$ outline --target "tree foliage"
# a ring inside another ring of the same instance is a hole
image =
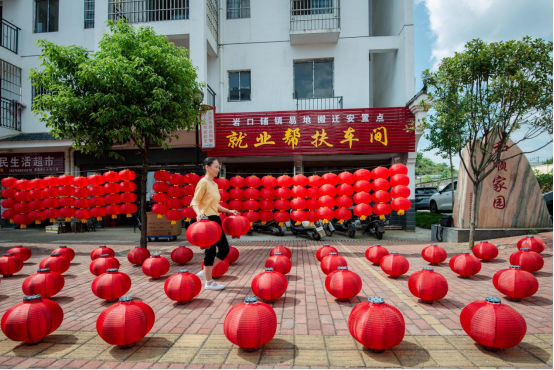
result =
[[[553,189],[553,173],[552,169],[549,173],[540,173],[536,170],[534,171],[542,193],[546,193],[552,191]]]
[[[541,164],[553,164],[553,157],[551,157],[549,158],[542,162],[544,163]]]
[[[448,170],[449,166],[445,163],[436,163],[430,159],[423,156],[422,152],[417,152],[416,163],[416,176],[431,175],[438,175],[444,172],[442,171]]]

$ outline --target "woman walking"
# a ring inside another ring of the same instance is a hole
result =
[[[213,180],[218,174],[220,170],[220,165],[216,158],[208,157],[203,162],[205,175],[197,184],[191,205],[197,216],[197,221],[207,217],[209,220],[217,222],[221,228],[222,226],[221,220],[219,216],[219,212],[230,213],[237,215],[239,212],[235,210],[230,210],[221,206],[219,203],[221,198],[217,184]],[[227,257],[230,248],[225,234],[222,229],[221,237],[218,242],[205,250],[204,265],[204,270],[200,271],[197,276],[205,280],[205,289],[212,290],[223,290],[225,286],[215,283],[212,278],[212,271],[214,266],[221,262]]]

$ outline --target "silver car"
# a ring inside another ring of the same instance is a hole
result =
[[[453,182],[454,185],[452,190],[452,183],[446,185],[443,189],[431,196],[429,203],[429,208],[431,213],[452,212],[453,208],[452,199],[452,191],[454,191],[454,196],[456,196],[457,180]]]

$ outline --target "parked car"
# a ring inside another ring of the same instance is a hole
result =
[[[553,193],[551,190],[550,192],[543,194],[543,198],[545,201],[549,212],[552,217],[553,213]]]
[[[452,199],[452,191],[454,191],[454,196],[456,195],[457,183],[456,179],[453,184],[454,185],[452,190],[452,183],[446,185],[443,189],[431,196],[429,203],[429,208],[431,213],[452,212],[453,208]]]
[[[416,201],[415,206],[416,204],[416,210],[425,210],[429,209],[429,205],[430,197],[434,194],[438,192],[438,189],[435,187],[416,187],[415,190],[415,197]]]

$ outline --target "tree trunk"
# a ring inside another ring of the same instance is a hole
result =
[[[471,201],[470,214],[470,229],[468,245],[470,251],[472,249],[475,243],[475,233],[477,218],[477,203],[479,187],[479,183],[474,181],[473,186],[473,192]]]
[[[142,157],[143,161],[142,166],[141,189],[140,211],[141,217],[141,237],[140,244],[142,248],[147,248],[147,226],[148,224],[146,206],[147,183],[148,167],[148,143],[146,140],[144,149],[142,152]]]
[[[451,185],[452,189],[451,193],[452,197],[452,211],[454,211],[455,194],[454,187],[454,181],[453,168],[452,157],[452,153],[450,150],[449,152],[450,167],[451,179]]]

